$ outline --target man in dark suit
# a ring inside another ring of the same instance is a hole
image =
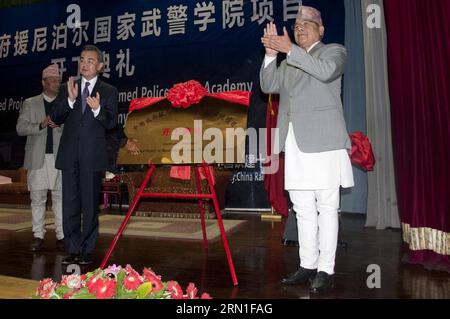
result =
[[[98,212],[102,175],[108,164],[108,159],[105,133],[116,125],[118,97],[117,89],[99,79],[99,75],[104,65],[102,52],[96,47],[92,45],[88,45],[83,48],[80,56],[79,69],[82,78],[75,81],[73,77],[68,78],[67,86],[63,86],[60,92],[57,105],[53,110],[52,119],[58,125],[64,123],[65,128],[61,139],[55,167],[62,170],[63,200],[63,223],[66,245],[69,255],[62,260],[63,265],[75,263],[86,264],[92,263],[92,257],[98,233]],[[83,214],[83,221],[81,224],[81,210]]]

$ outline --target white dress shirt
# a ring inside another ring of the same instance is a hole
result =
[[[49,103],[53,102],[56,98],[56,96],[54,97],[50,97],[48,96],[44,93],[42,93],[44,100]]]
[[[92,79],[88,81],[83,77],[82,76],[81,87],[81,91],[82,93],[87,82],[89,82],[90,83],[88,87],[89,95],[91,95],[93,89],[98,79],[98,76],[97,76]],[[94,113],[94,117],[97,117],[100,111],[101,106],[99,104],[99,107],[95,110],[90,109]],[[75,102],[71,102],[69,98],[68,100],[69,104],[69,107],[73,109],[74,105]],[[88,105],[86,106],[90,108]]]

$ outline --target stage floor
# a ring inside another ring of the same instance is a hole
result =
[[[402,262],[402,243],[400,230],[379,230],[364,228],[365,215],[342,214],[340,240],[348,244],[346,248],[340,246],[337,251],[336,274],[336,287],[333,292],[317,296],[309,293],[308,286],[283,286],[278,282],[283,276],[296,270],[298,263],[298,249],[294,247],[285,247],[280,244],[286,219],[281,222],[262,221],[258,215],[226,214],[224,219],[240,219],[247,220],[246,224],[230,234],[228,239],[239,283],[238,287],[233,287],[222,242],[218,241],[211,242],[207,252],[204,251],[202,241],[165,240],[130,236],[121,238],[116,249],[111,257],[109,264],[130,264],[140,272],[144,266],[150,267],[161,276],[163,281],[176,280],[185,288],[191,282],[195,283],[200,293],[207,292],[214,298],[294,299],[327,298],[450,298],[450,277],[448,273],[429,271],[420,266],[412,265]],[[46,233],[46,248],[40,253],[29,252],[29,245],[32,239],[32,233],[30,229],[17,231],[0,230],[0,275],[19,278],[37,280],[48,277],[58,280],[65,271],[60,262],[65,253],[55,250],[55,233],[51,229]],[[1,298],[20,298],[29,292],[33,282],[27,280],[13,284],[14,278],[0,277]],[[100,235],[94,258],[95,264],[81,269],[84,273],[98,267],[105,251],[113,239],[113,235]],[[367,267],[373,264],[379,265],[381,270],[381,288],[367,288]],[[20,291],[16,292],[11,287],[17,286]]]

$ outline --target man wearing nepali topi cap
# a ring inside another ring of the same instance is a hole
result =
[[[321,43],[325,30],[320,11],[312,7],[300,6],[294,27],[295,44],[291,42],[285,26],[282,34],[278,35],[276,25],[272,22],[267,25],[261,40],[266,50],[266,54],[260,73],[261,90],[266,93],[275,93],[280,95],[279,111],[277,121],[277,131],[274,144],[274,154],[285,151],[285,188],[288,192],[297,218],[300,262],[298,270],[293,274],[281,280],[282,284],[290,285],[307,283],[311,280],[310,292],[318,293],[330,290],[334,285],[334,270],[338,231],[338,215],[340,187],[346,188],[354,186],[352,168],[348,152],[351,148],[351,143],[346,127],[341,99],[341,82],[346,60],[346,50],[342,45]],[[286,54],[286,59],[277,67],[277,56],[280,52]]]
[[[16,128],[18,135],[27,137],[25,150],[24,166],[27,170],[27,182],[31,200],[32,220],[32,227],[34,238],[30,248],[33,251],[40,251],[44,246],[45,222],[45,215],[48,190],[51,190],[52,209],[55,216],[56,236],[57,240],[56,247],[64,251],[64,238],[62,222],[62,180],[61,171],[55,168],[55,160],[63,128],[55,124],[50,118],[51,111],[54,107],[61,81],[58,65],[53,63],[42,71],[42,79],[43,93],[25,100],[21,109]]]

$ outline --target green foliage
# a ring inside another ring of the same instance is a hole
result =
[[[92,294],[88,292],[87,288],[81,288],[81,289],[76,292],[76,293],[72,295],[72,299],[96,299],[96,297]]]

